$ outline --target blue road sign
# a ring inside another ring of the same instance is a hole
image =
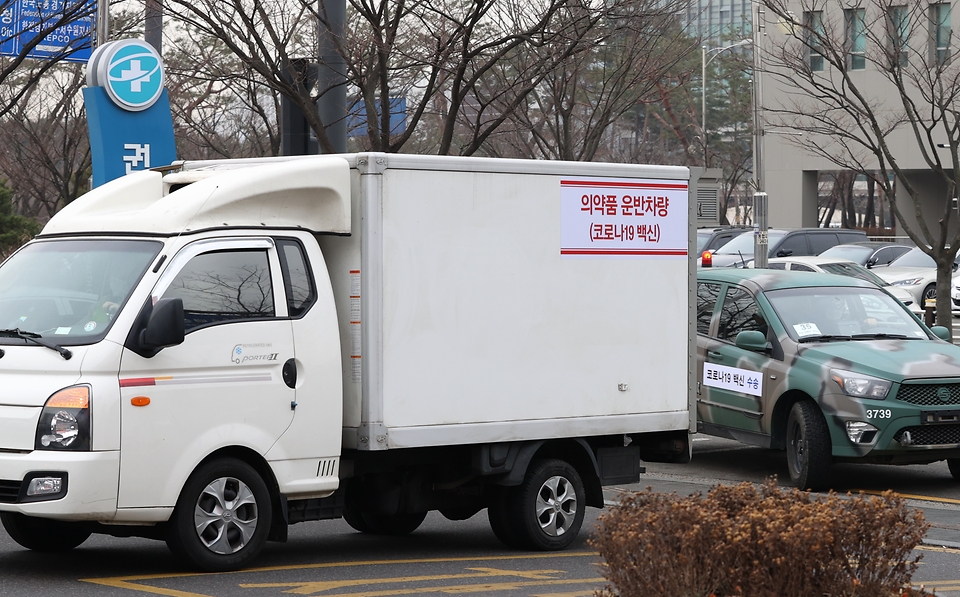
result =
[[[0,55],[17,56],[40,35],[46,34],[28,53],[28,57],[36,59],[47,59],[59,57],[66,61],[85,62],[90,58],[92,34],[96,13],[96,0],[11,0],[0,3]]]
[[[368,134],[366,115],[363,104],[357,101],[350,108],[347,117],[347,137],[362,137]],[[404,134],[406,123],[406,98],[389,98],[390,112],[390,135]],[[380,103],[378,99],[376,106],[378,119],[380,115]]]

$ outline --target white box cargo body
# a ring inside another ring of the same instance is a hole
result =
[[[694,420],[695,354],[693,223],[687,168],[363,153],[336,156],[185,162],[171,169],[135,173],[97,188],[54,215],[41,234],[0,265],[0,320],[11,322],[0,338],[0,521],[15,541],[30,549],[70,549],[94,533],[162,538],[180,557],[201,570],[231,570],[252,562],[267,540],[285,540],[289,523],[341,517],[360,532],[401,536],[415,530],[430,510],[459,521],[486,509],[493,532],[507,545],[527,549],[563,549],[577,537],[586,506],[603,507],[602,486],[638,482],[643,460],[687,461]]]
[[[560,227],[580,210],[579,202],[564,213],[561,200],[563,180],[618,181],[631,193],[629,182],[672,181],[686,189],[686,168],[378,154],[351,157],[352,231],[349,237],[318,236],[329,267],[340,318],[344,368],[344,447],[363,449],[428,446],[689,429],[691,358],[689,260],[683,255],[616,254],[564,255]],[[675,195],[668,208],[686,226],[689,206]],[[649,213],[620,220],[653,220]]]

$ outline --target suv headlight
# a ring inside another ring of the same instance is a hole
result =
[[[840,387],[846,395],[855,397],[876,399],[881,400],[885,399],[892,385],[892,382],[874,377],[837,369],[831,369],[830,372],[831,377]]]
[[[36,432],[35,450],[56,450],[85,451],[90,450],[91,439],[90,435],[90,387],[86,385],[79,385],[63,389],[50,396],[43,407]]]

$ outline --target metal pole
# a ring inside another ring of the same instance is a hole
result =
[[[96,32],[95,47],[101,46],[109,41],[109,0],[98,0],[96,11]]]
[[[701,105],[702,122],[701,133],[703,137],[704,159],[704,167],[708,169],[707,156],[707,137],[705,120],[706,122],[706,102],[705,98],[706,78],[706,54],[707,48],[704,44],[702,47],[702,75],[701,79],[702,93],[702,107]]]
[[[145,32],[144,37],[146,42],[153,46],[156,51],[162,55],[162,30],[163,0],[146,0],[145,9]]]
[[[754,267],[760,269],[768,268],[768,197],[766,193],[762,192],[756,192],[753,196],[754,224]]]
[[[346,63],[339,50],[338,40],[342,40],[346,17],[346,0],[320,0],[321,20],[319,27],[319,56],[318,85],[321,95],[317,102],[318,114],[336,153],[346,153],[347,110],[346,105]],[[390,109],[387,105],[380,109]]]
[[[762,162],[763,121],[761,109],[762,96],[761,75],[762,64],[761,59],[761,29],[763,25],[762,20],[764,16],[760,2],[755,2],[756,9],[753,20],[753,47],[754,57],[753,80],[753,117],[754,131],[753,154],[753,180],[755,191],[761,193],[764,189]]]

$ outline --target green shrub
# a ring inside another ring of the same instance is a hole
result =
[[[622,501],[600,517],[597,533],[590,541],[604,559],[603,574],[610,583],[598,596],[643,597],[792,597],[825,596],[868,597],[921,594],[907,588],[921,558],[908,559],[929,527],[920,511],[908,508],[904,500],[890,491],[880,496],[817,496],[795,490],[782,490],[772,480],[759,487],[748,483],[713,487],[705,497],[698,493],[686,498],[647,491],[622,497]]]

